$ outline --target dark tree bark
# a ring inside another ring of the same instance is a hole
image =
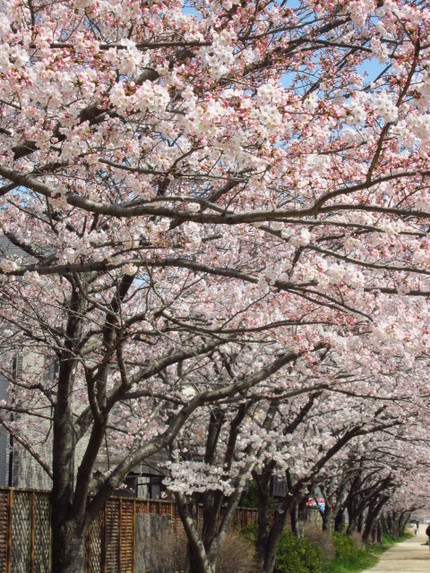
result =
[[[334,525],[335,531],[339,533],[343,533],[345,529],[345,508],[341,507],[338,511],[335,516],[335,521]]]
[[[296,500],[292,506],[290,513],[290,523],[292,532],[297,536],[299,536],[299,530],[298,523],[299,519],[298,512],[298,503]]]
[[[383,507],[389,499],[390,495],[385,493],[379,497],[379,500],[375,500],[373,504],[369,507],[368,512],[366,518],[366,522],[364,527],[362,536],[364,543],[367,543],[370,537],[374,534],[374,530],[376,526],[381,512]]]
[[[253,477],[257,485],[258,511],[258,527],[256,545],[256,549],[258,569],[262,571],[264,567],[265,554],[269,535],[270,511],[270,501],[271,497],[270,492],[272,476],[276,465],[273,461],[266,464],[260,474],[256,472],[253,473]]]
[[[299,501],[297,505],[297,534],[299,538],[303,538],[304,534],[305,526],[307,518],[307,496],[303,496]]]
[[[56,561],[52,565],[52,573],[86,573],[85,550],[85,537],[83,529],[80,524],[72,522],[62,523],[61,528],[57,531],[53,529],[52,541],[53,549],[53,555],[55,550]],[[54,546],[58,549],[56,552]]]
[[[327,487],[323,485],[320,486],[322,494],[325,500],[324,511],[320,507],[319,509],[322,521],[322,531],[332,531],[333,527],[333,520],[336,513],[336,505],[334,488],[333,479],[331,479]],[[337,493],[338,498],[342,498],[342,492],[341,487]]]
[[[82,555],[84,551],[83,534],[84,526],[82,512],[80,516],[73,516],[74,476],[74,464],[76,441],[76,436],[73,424],[71,401],[73,385],[73,373],[75,365],[75,345],[80,334],[82,318],[85,310],[85,304],[77,289],[73,288],[68,311],[68,319],[64,349],[59,355],[59,370],[57,398],[54,414],[53,463],[53,485],[51,493],[52,533],[52,573],[82,573],[84,564]]]

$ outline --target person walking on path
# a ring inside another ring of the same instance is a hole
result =
[[[391,548],[382,555],[380,561],[373,567],[363,572],[364,573],[430,573],[430,560],[429,551],[422,545],[426,542],[427,535],[423,528],[417,532],[416,536],[411,537],[405,541],[398,544]]]

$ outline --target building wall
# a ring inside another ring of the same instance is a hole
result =
[[[0,486],[8,486],[8,476],[9,454],[9,434],[2,425],[0,428]],[[7,396],[7,392],[8,382],[0,374],[0,401],[5,400]]]
[[[31,454],[15,440],[12,451],[12,472],[9,480],[10,446],[11,438],[9,433],[0,424],[0,486],[10,486],[22,488],[43,489],[51,489],[51,480]],[[47,463],[52,467],[52,422],[48,419],[36,418],[23,414],[14,414],[14,420],[24,429],[23,436],[43,459]],[[24,372],[29,373],[34,379],[47,378],[53,381],[56,376],[56,369],[54,363],[47,364],[40,355],[26,351],[16,359],[16,366],[15,371],[18,377]],[[159,461],[159,455],[154,455],[146,464],[141,464],[133,475],[137,480],[139,476],[146,476],[141,479],[141,483],[136,483],[136,493],[140,495],[152,495],[157,498],[160,493],[160,487],[154,483],[148,482],[147,476],[163,476],[157,468]],[[5,236],[0,236],[0,260],[11,255],[17,256],[27,261],[32,261],[31,257],[24,251],[15,245]],[[79,467],[88,443],[88,434],[77,444],[75,460],[75,471]],[[50,405],[40,393],[40,399],[35,398],[37,405],[33,402],[32,407],[36,406],[39,413],[44,413],[48,418],[52,414]],[[6,399],[9,382],[4,378],[0,376],[0,400]],[[100,460],[98,470],[105,471],[107,462]],[[6,411],[5,416],[9,419],[9,415]]]
[[[9,456],[10,436],[3,426],[0,426],[0,486],[9,486]],[[13,254],[13,255],[26,256],[24,252],[13,244],[4,236],[0,236],[0,260],[4,257]],[[7,399],[7,391],[9,383],[0,373],[0,401]]]
[[[10,436],[8,432],[1,426],[0,433],[0,486],[9,486],[22,488],[45,489],[51,489],[51,481],[49,477],[32,455],[20,444]],[[15,414],[14,419],[20,426],[25,428],[24,438],[29,444],[46,462],[50,463],[52,442],[49,435],[50,425],[50,420],[39,419],[23,414]],[[24,368],[35,378],[45,375],[43,360],[37,355],[29,353],[17,360],[17,370],[18,376]],[[0,400],[6,399],[9,382],[4,378],[0,376]],[[12,472],[9,476],[10,458],[12,458]],[[40,400],[38,406],[45,407]],[[49,415],[50,411],[48,408],[45,414]],[[10,416],[6,411],[5,417]]]

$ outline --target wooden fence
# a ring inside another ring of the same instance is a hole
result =
[[[87,573],[144,573],[151,570],[146,568],[147,557],[146,544],[168,531],[170,535],[179,536],[184,533],[175,502],[115,497],[109,500],[88,532],[86,542]],[[51,540],[49,492],[0,488],[0,573],[48,573],[50,569],[50,556]],[[257,510],[245,508],[237,508],[233,528],[242,528],[257,521]],[[202,512],[200,507],[200,519],[202,519]]]

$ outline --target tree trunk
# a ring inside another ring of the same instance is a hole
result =
[[[377,524],[376,533],[376,543],[380,544],[378,545],[382,544],[383,537],[383,530],[382,526],[381,519],[380,519]]]
[[[299,535],[298,528],[298,505],[296,501],[293,506],[290,513],[290,519],[291,529],[293,533],[297,536]]]
[[[215,568],[213,564],[209,563],[209,561],[202,553],[199,549],[189,543],[187,553],[187,560],[185,566],[185,573],[215,573]]]
[[[73,522],[67,522],[61,526],[57,527],[54,526],[54,519],[52,530],[52,573],[86,573],[85,552],[85,537],[83,529]]]
[[[336,532],[341,533],[343,533],[345,528],[345,516],[344,514],[345,510],[342,506],[342,508],[340,508],[336,514],[334,527]]]
[[[278,516],[276,517],[269,536],[265,556],[263,573],[273,573],[275,564],[276,554],[282,532],[284,528],[287,516]]]
[[[361,534],[364,528],[364,511],[365,510],[361,509],[360,510],[358,517],[356,530]]]
[[[348,511],[349,516],[349,520],[348,527],[346,533],[347,535],[351,535],[357,531],[357,526],[358,516],[352,514]]]
[[[366,543],[371,535],[373,542],[375,542],[376,536],[376,526],[378,521],[383,507],[388,500],[390,496],[386,495],[381,497],[377,503],[374,501],[372,509],[368,509],[368,512],[363,534],[363,541]]]
[[[215,564],[210,562],[206,549],[196,526],[196,518],[198,507],[192,503],[188,503],[185,495],[180,492],[175,492],[175,497],[179,514],[181,518],[188,541],[187,557],[185,567],[185,573],[215,573]]]
[[[269,521],[270,507],[270,485],[273,467],[273,463],[264,469],[261,475],[254,473],[253,475],[257,484],[258,506],[258,528],[256,544],[256,559],[258,570],[262,571],[264,567],[264,562],[266,549],[268,542]]]
[[[212,545],[218,533],[218,529],[224,496],[220,490],[215,492],[211,492],[205,496],[203,503],[204,510],[203,513],[203,525],[201,534],[206,550]]]
[[[363,515],[362,514],[363,510],[361,506],[357,501],[353,501],[347,506],[349,518],[349,522],[347,530],[347,535],[351,535],[356,532],[361,532],[361,527]]]
[[[326,506],[323,512],[321,512],[322,522],[322,530],[331,532],[333,528],[333,514],[331,510],[331,509]]]
[[[298,511],[297,512],[297,534],[299,538],[304,538],[305,526],[307,518],[307,497],[303,497],[300,501],[297,506]]]
[[[72,516],[73,486],[75,478],[74,466],[76,439],[71,402],[72,398],[76,360],[74,344],[80,333],[82,317],[85,310],[85,301],[80,295],[78,289],[74,288],[69,303],[65,345],[59,356],[59,367],[57,397],[54,413],[53,434],[53,484],[50,499],[51,506],[52,548],[52,573],[85,573],[84,515],[85,509],[81,504],[77,513]]]
[[[276,554],[281,536],[291,511],[291,507],[294,502],[293,498],[289,503],[286,499],[281,512],[276,514],[274,520],[267,542],[264,563],[263,573],[273,573],[275,565]]]

